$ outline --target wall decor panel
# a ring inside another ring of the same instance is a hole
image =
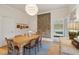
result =
[[[50,20],[51,22],[50,17],[50,13],[44,13],[46,14],[41,14],[37,16],[37,20],[38,18],[37,23],[37,30],[39,33],[43,33],[44,32],[45,33],[44,37],[51,37],[50,31],[51,31],[50,27],[51,29],[51,24]]]

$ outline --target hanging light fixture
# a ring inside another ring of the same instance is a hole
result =
[[[37,14],[38,12],[38,8],[36,4],[28,4],[25,6],[25,10],[29,15],[33,16]]]

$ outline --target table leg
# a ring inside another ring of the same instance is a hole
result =
[[[22,45],[19,49],[19,54],[22,55],[23,55],[23,47]]]

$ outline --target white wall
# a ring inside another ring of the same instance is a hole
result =
[[[0,5],[0,15],[3,16],[7,16],[15,18],[23,18],[24,19],[28,17],[28,15],[24,13],[19,10],[9,6],[10,5]],[[27,16],[26,17],[26,15],[27,15]]]
[[[0,18],[0,29],[1,27],[1,16]],[[1,28],[0,31],[0,37],[2,33],[1,32]]]
[[[0,42],[4,43],[1,41],[4,41],[4,38],[1,37],[5,37],[10,35],[13,36],[11,35],[16,36],[15,35],[24,33],[25,30],[23,30],[21,31],[22,30],[17,30],[16,25],[16,23],[24,23],[28,25],[33,31],[36,31],[37,30],[37,26],[36,23],[37,25],[36,18],[37,17],[31,17],[27,14],[22,12],[22,11],[12,7],[8,5],[0,5]],[[12,33],[13,34],[11,34],[11,33]],[[1,45],[1,44],[0,43],[0,45]]]
[[[1,30],[2,32],[1,26],[2,28],[1,21],[1,16],[0,19],[0,46],[2,46],[2,44],[3,40]]]
[[[29,29],[33,31],[34,33],[37,32],[37,15],[33,16],[30,16],[27,24],[29,25]]]

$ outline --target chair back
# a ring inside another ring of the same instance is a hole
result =
[[[7,42],[8,48],[8,53],[13,53],[14,51],[14,43],[12,39],[9,39],[5,38]]]
[[[37,32],[35,33],[40,35],[37,39],[37,41],[42,41],[42,37],[44,33],[41,33]]]
[[[36,43],[38,43],[42,41],[42,36],[38,36],[40,37],[36,38]]]
[[[16,35],[15,38],[23,36],[24,35]]]
[[[30,46],[32,47],[36,45],[36,40],[34,39],[33,38],[30,42]]]

